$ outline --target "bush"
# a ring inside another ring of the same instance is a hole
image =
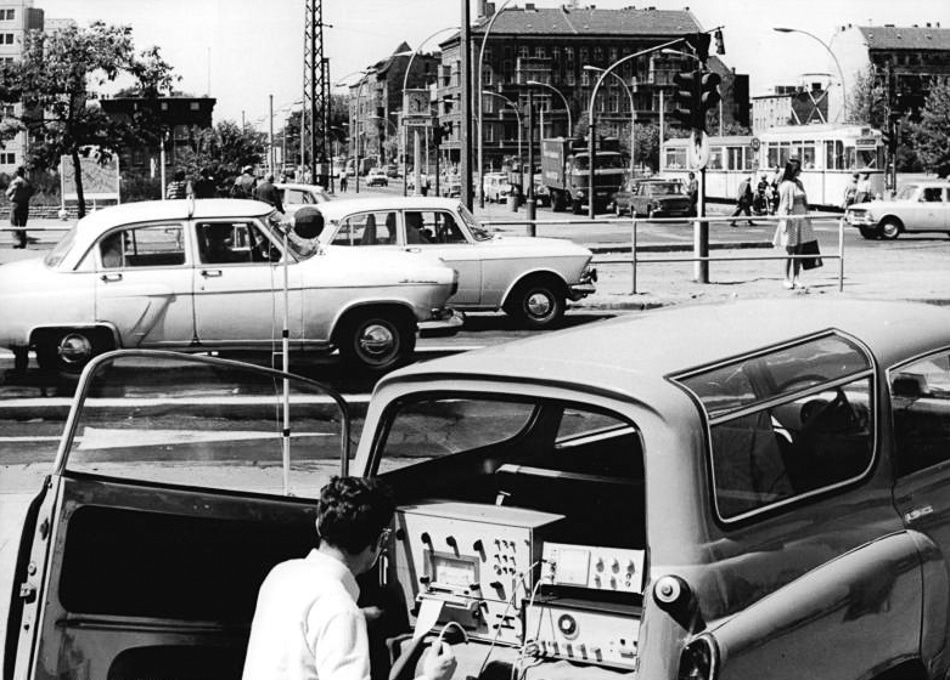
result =
[[[126,203],[150,200],[160,200],[162,196],[162,187],[160,177],[154,178],[147,176],[132,174],[123,174],[120,185],[121,199],[121,203]]]

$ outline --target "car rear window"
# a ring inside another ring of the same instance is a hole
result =
[[[872,464],[874,435],[873,374],[870,358],[862,348],[845,337],[833,334],[765,352],[674,378],[700,400],[709,421],[709,458],[716,514],[723,521],[737,521],[770,509],[850,483],[864,475]]]

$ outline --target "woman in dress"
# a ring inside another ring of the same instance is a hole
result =
[[[778,189],[779,199],[776,214],[780,216],[804,216],[808,211],[807,196],[799,176],[801,172],[801,161],[793,156],[786,164]],[[789,256],[797,255],[802,244],[816,239],[810,222],[805,216],[796,219],[782,219],[778,222],[773,243],[777,246],[783,246]],[[784,287],[789,289],[801,287],[799,280],[800,260],[790,257],[786,261]]]

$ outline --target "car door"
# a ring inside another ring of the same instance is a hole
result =
[[[506,281],[486,281],[484,276],[485,268],[484,258],[490,257],[489,248],[476,245],[467,228],[450,210],[407,210],[402,213],[402,229],[399,233],[401,245],[409,252],[422,253],[440,258],[458,272],[458,292],[450,298],[449,304],[460,308],[478,306],[496,307],[500,304],[501,296],[507,288]]]
[[[912,225],[910,229],[923,231],[934,230],[943,230],[946,226],[946,217],[945,188],[937,186],[922,187],[918,214],[920,218]]]
[[[147,677],[233,679],[241,676],[247,638],[259,587],[270,568],[287,559],[304,556],[315,544],[315,499],[330,476],[341,473],[341,454],[348,449],[349,418],[339,399],[314,382],[265,369],[181,354],[136,351],[97,358],[79,388],[60,454],[41,492],[26,514],[15,573],[3,676],[24,680]],[[283,413],[294,414],[287,425]]]
[[[193,269],[187,253],[184,224],[177,222],[127,226],[104,233],[95,246],[93,255],[96,265],[96,320],[115,325],[123,347],[172,347],[190,343],[194,333],[194,314],[192,289]]]
[[[194,222],[192,230],[199,259],[194,269],[195,315],[195,337],[202,346],[238,346],[252,348],[268,347],[281,339],[284,322],[284,310],[288,310],[287,326],[291,340],[300,340],[302,331],[301,291],[299,266],[295,262],[281,263],[281,247],[269,238],[269,232],[253,219],[211,219]],[[287,276],[286,305],[285,300],[285,271]]]

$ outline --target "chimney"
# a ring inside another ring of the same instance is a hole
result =
[[[480,16],[485,18],[489,18],[494,15],[495,11],[495,3],[487,0],[481,0],[479,12]]]
[[[535,4],[533,3],[525,3],[525,11],[535,11],[536,9]]]

